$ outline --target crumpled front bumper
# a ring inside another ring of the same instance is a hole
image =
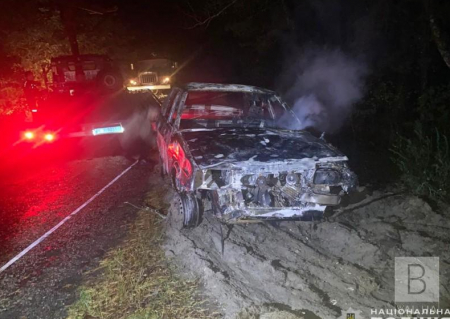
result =
[[[255,221],[278,220],[315,220],[321,218],[327,206],[312,204],[305,204],[305,206],[299,207],[291,207],[279,208],[269,207],[265,208],[257,207],[253,207],[243,210],[236,210],[222,216],[223,220],[228,223],[243,223]]]
[[[302,202],[318,204],[318,205],[333,206],[339,205],[341,198],[341,196],[332,194],[319,194],[311,192],[312,193],[306,193],[302,195],[300,199]]]

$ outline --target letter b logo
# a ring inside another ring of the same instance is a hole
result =
[[[439,257],[395,257],[395,302],[439,302]]]

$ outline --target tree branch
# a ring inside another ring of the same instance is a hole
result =
[[[450,49],[446,40],[443,36],[442,32],[434,17],[431,14],[430,19],[430,25],[434,39],[441,56],[448,67],[450,68]]]
[[[195,24],[187,28],[189,29],[193,29],[200,26],[205,26],[205,28],[207,28],[211,22],[212,20],[216,18],[222,14],[229,8],[237,2],[239,0],[232,0],[227,4],[216,12],[212,14],[208,12],[206,18],[199,18],[199,17],[195,15],[195,11],[189,1],[187,1],[190,8],[193,13],[194,14],[187,14],[188,16],[194,20],[195,20]]]
[[[442,30],[438,24],[435,17],[433,13],[432,3],[428,0],[424,0],[425,9],[428,13],[428,17],[431,30],[434,41],[442,58],[448,67],[450,68],[450,48],[447,40]]]

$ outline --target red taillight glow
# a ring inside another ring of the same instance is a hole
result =
[[[53,141],[55,139],[55,135],[50,133],[48,133],[44,135],[44,139],[49,142]]]
[[[25,132],[24,135],[25,139],[30,140],[34,139],[35,136],[33,132],[29,131]]]

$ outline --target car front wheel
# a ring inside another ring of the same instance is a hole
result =
[[[115,71],[103,71],[98,74],[97,78],[97,82],[100,89],[101,90],[107,92],[115,92],[123,88],[123,79],[120,73]]]
[[[200,220],[199,205],[197,197],[193,194],[184,192],[185,193],[176,193],[174,199],[169,216],[169,220],[171,225],[179,230],[183,228],[193,228],[199,225]]]

